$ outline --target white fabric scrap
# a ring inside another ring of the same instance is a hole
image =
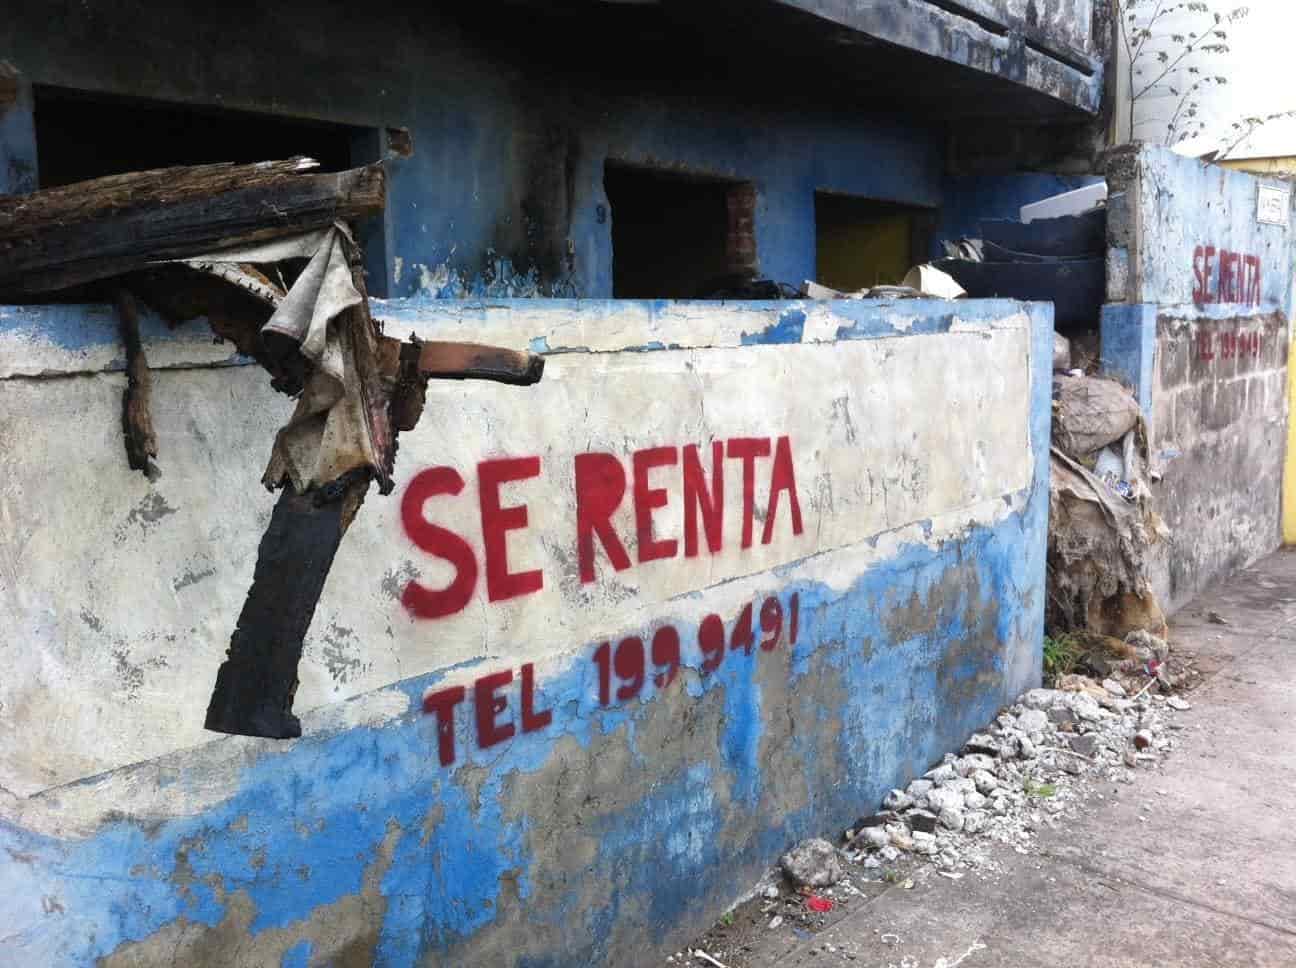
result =
[[[278,433],[263,480],[269,487],[277,487],[286,475],[298,493],[327,484],[359,466],[379,466],[366,415],[356,363],[353,332],[336,321],[341,314],[360,305],[363,297],[353,283],[349,254],[356,245],[345,225],[338,223],[329,228],[257,244],[241,246],[179,261],[205,272],[223,276],[237,272],[239,264],[267,264],[300,257],[310,260],[263,328],[294,340],[313,367],[291,418]]]

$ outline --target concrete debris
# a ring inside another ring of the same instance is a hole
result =
[[[947,829],[955,831],[963,830],[964,825],[965,816],[962,810],[950,807],[947,807],[941,810],[939,817],[940,824]]]
[[[1041,828],[1068,822],[1078,802],[1102,784],[1106,796],[1116,792],[1112,785],[1130,781],[1132,770],[1154,768],[1175,745],[1169,716],[1189,706],[1184,700],[1142,692],[1136,695],[1116,679],[1117,690],[1077,675],[1068,682],[1070,689],[1033,689],[1007,708],[956,755],[949,756],[903,790],[888,794],[887,803],[897,805],[884,836],[856,837],[847,847],[846,858],[876,872],[906,855],[928,859],[942,870],[993,866],[990,843],[1007,843],[1020,853],[1030,853]],[[1134,647],[1161,648],[1158,644],[1139,641]]]
[[[912,799],[916,802],[924,801],[929,792],[933,789],[935,785],[932,781],[924,779],[918,779],[911,782],[907,788],[907,792]]]
[[[1169,707],[1178,711],[1185,711],[1191,709],[1191,704],[1179,697],[1171,695],[1167,698],[1166,703]]]
[[[882,806],[887,810],[899,812],[913,806],[913,799],[903,791],[899,790],[891,790],[884,799]]]
[[[880,827],[867,827],[856,837],[856,841],[879,849],[890,843],[890,837],[886,828]]]
[[[1029,735],[1041,733],[1048,727],[1049,721],[1048,715],[1043,710],[1036,708],[1027,708],[1018,719],[1018,725],[1021,730]]]
[[[963,795],[957,790],[943,786],[930,792],[927,799],[929,809],[939,814],[947,810],[962,810],[964,806]]]
[[[1072,735],[1067,738],[1072,751],[1083,756],[1092,758],[1096,752],[1098,739],[1096,735],[1092,733]]]
[[[836,848],[826,840],[819,838],[811,838],[801,842],[786,852],[780,859],[780,866],[787,877],[797,885],[811,887],[828,887],[841,880],[845,872]]]
[[[941,784],[958,776],[954,767],[948,763],[943,763],[924,773],[924,778],[932,781],[937,784]]]
[[[981,754],[992,757],[1000,756],[1000,743],[987,734],[974,734],[964,746],[969,755],[976,754]]]
[[[905,819],[915,834],[920,833],[931,834],[935,832],[938,820],[937,816],[924,810],[913,810]]]

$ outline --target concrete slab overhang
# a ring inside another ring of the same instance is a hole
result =
[[[966,117],[985,116],[1043,117],[1094,114],[1100,109],[1103,63],[1089,52],[1093,0],[771,0],[771,15],[782,17],[785,42],[811,45],[833,59],[836,69],[869,78],[872,96],[890,91],[904,109],[926,116]]]

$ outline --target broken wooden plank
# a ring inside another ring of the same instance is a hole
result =
[[[385,205],[385,175],[381,164],[331,174],[306,174],[316,163],[303,158],[249,165],[221,164],[175,168],[116,175],[21,196],[0,197],[0,293],[27,295],[57,290],[139,269],[159,260],[197,257],[222,248],[323,228],[339,220],[354,220],[379,213]]]
[[[133,294],[124,287],[118,290],[116,301],[119,319],[119,329],[125,349],[127,385],[123,392],[122,425],[129,468],[149,474],[150,460],[158,455],[157,440],[151,417],[151,378],[146,357],[141,344],[137,307]]]

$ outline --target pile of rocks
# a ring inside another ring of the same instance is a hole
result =
[[[991,842],[1008,843],[1022,853],[1029,852],[1036,833],[1099,783],[1130,782],[1136,769],[1154,764],[1173,747],[1171,712],[1190,708],[1179,696],[1131,695],[1115,680],[1099,684],[1078,675],[1070,678],[1066,689],[1034,689],[1023,695],[1018,703],[1004,710],[984,732],[972,736],[959,754],[952,754],[906,788],[888,793],[879,812],[862,818],[846,833],[845,856],[869,869],[890,866],[906,854],[929,858],[942,868],[975,867],[989,863]]]

